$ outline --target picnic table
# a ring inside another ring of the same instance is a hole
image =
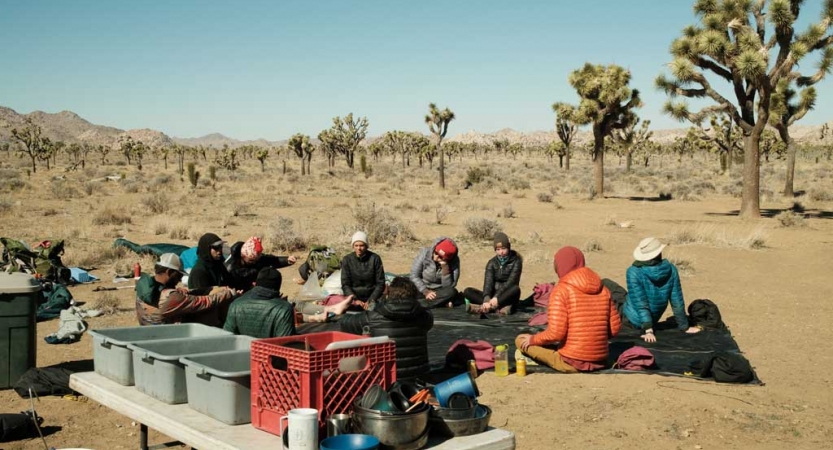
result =
[[[204,450],[247,450],[282,449],[282,443],[278,436],[254,428],[251,424],[237,425],[228,425],[193,410],[187,404],[169,405],[144,394],[131,386],[123,386],[100,375],[93,372],[83,372],[70,375],[70,388],[121,414],[130,418],[140,424],[139,446],[141,450],[148,450],[148,429],[151,428],[195,449]],[[501,429],[491,428],[485,432],[472,436],[452,438],[444,441],[430,440],[426,448],[437,450],[515,450],[515,438],[514,433]]]

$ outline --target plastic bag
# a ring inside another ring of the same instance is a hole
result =
[[[300,290],[297,300],[300,301],[315,301],[324,299],[326,296],[319,284],[317,273],[310,275],[305,283]]]
[[[340,270],[336,270],[324,281],[323,285],[324,295],[343,295],[343,291],[341,285],[341,277]]]

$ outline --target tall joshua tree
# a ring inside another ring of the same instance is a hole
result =
[[[559,161],[560,167],[564,167],[568,172],[570,169],[570,155],[571,151],[570,147],[579,125],[576,123],[574,118],[576,115],[575,107],[571,105],[563,103],[555,103],[552,107],[556,115],[556,119],[555,126],[558,137],[563,144],[563,150],[558,152],[560,160]],[[562,165],[563,161],[567,165]]]
[[[785,185],[782,192],[785,197],[794,198],[794,180],[796,160],[796,145],[789,132],[790,127],[797,121],[804,117],[808,112],[814,108],[817,94],[815,88],[811,86],[807,86],[801,89],[798,102],[794,102],[797,92],[788,80],[782,80],[778,85],[772,99],[772,106],[770,118],[770,123],[777,131],[786,148],[787,164]]]
[[[744,159],[742,196],[740,216],[746,218],[760,218],[760,138],[770,118],[772,98],[782,80],[793,81],[800,87],[809,86],[823,79],[833,65],[833,35],[828,35],[833,17],[833,0],[825,0],[819,21],[810,25],[804,32],[797,33],[794,27],[799,18],[803,0],[694,0],[694,12],[700,23],[684,29],[682,35],[672,43],[671,52],[674,59],[669,65],[672,79],[660,74],[655,84],[673,99],[665,105],[666,112],[677,119],[698,123],[713,113],[726,112],[744,133]],[[821,59],[816,72],[808,76],[795,69],[806,56],[821,51]],[[674,103],[673,98],[681,97],[711,100],[714,104],[693,113],[684,101]],[[709,79],[726,82],[726,90],[734,94],[734,102],[713,87]]]
[[[636,128],[640,121],[638,117],[623,128],[615,130],[612,136],[615,142],[622,147],[626,162],[626,172],[630,172],[632,164],[633,154],[634,150],[639,148],[652,137],[653,132],[649,131],[650,121],[648,120],[641,122],[640,128]]]
[[[642,105],[638,90],[630,88],[631,75],[629,71],[617,65],[604,66],[587,63],[581,68],[572,72],[568,80],[581,99],[578,107],[573,107],[575,112],[573,119],[578,125],[592,124],[594,143],[592,158],[594,162],[594,196],[604,196],[604,162],[605,140],[616,129],[623,129],[637,119],[632,110]],[[561,109],[563,105],[557,104],[553,107]]]
[[[25,127],[21,129],[13,128],[11,132],[13,138],[14,138],[22,144],[22,148],[17,152],[22,155],[26,155],[30,158],[32,167],[32,174],[37,172],[36,161],[43,155],[47,153],[47,148],[51,143],[49,139],[42,136],[42,128],[27,118]]]
[[[311,173],[310,169],[310,165],[312,154],[315,149],[313,144],[310,141],[309,136],[298,133],[290,138],[287,145],[289,149],[295,153],[297,157],[301,159],[302,167],[302,175],[308,175]]]
[[[429,103],[429,113],[425,117],[425,121],[436,140],[436,146],[439,151],[440,156],[439,173],[440,187],[445,190],[444,161],[444,150],[442,146],[442,142],[446,135],[448,130],[448,126],[451,121],[455,119],[455,115],[448,107],[441,111],[438,109],[435,103]]]

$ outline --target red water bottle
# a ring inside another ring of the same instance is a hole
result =
[[[140,278],[141,274],[141,267],[139,263],[140,262],[136,262],[133,267],[134,280]]]

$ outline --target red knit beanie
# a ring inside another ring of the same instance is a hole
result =
[[[554,268],[559,278],[562,278],[576,269],[585,267],[585,258],[582,252],[577,248],[570,246],[566,246],[557,251],[554,256]]]
[[[458,250],[455,244],[449,239],[444,239],[435,246],[434,251],[444,260],[448,261],[452,259],[456,256]]]

